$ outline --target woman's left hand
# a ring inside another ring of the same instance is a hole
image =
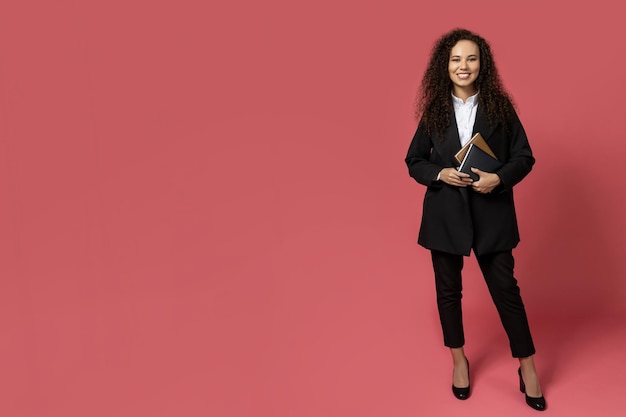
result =
[[[473,190],[479,193],[484,194],[490,193],[491,191],[501,183],[500,177],[494,173],[490,173],[482,171],[476,168],[471,168],[472,172],[479,176],[479,180],[472,183],[471,186]]]

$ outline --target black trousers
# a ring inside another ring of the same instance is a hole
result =
[[[533,355],[535,350],[519,288],[513,274],[514,260],[511,250],[478,256],[477,260],[509,340],[513,357],[521,358]],[[461,308],[463,256],[437,251],[431,251],[434,271],[437,295],[437,302],[443,333],[445,346],[452,348],[462,347],[465,343]]]

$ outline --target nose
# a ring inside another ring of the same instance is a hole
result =
[[[461,67],[462,69],[466,69],[469,68],[468,63],[468,61],[466,60],[462,60],[461,63]]]

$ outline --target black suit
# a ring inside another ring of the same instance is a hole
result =
[[[443,168],[459,166],[454,157],[461,146],[454,113],[450,113],[451,122],[443,137],[430,138],[421,122],[409,148],[406,160],[410,175],[418,182],[428,187],[424,200],[423,213],[418,243],[429,249],[468,256],[472,247],[477,255],[512,249],[518,245],[519,235],[513,199],[512,187],[522,180],[530,171],[535,162],[524,130],[517,116],[510,121],[507,132],[501,124],[490,126],[479,105],[473,131],[480,132],[497,157],[504,165],[497,173],[503,183],[490,194],[477,194],[470,190],[452,186],[436,180],[438,174]]]
[[[503,166],[496,172],[502,183],[489,194],[480,194],[472,191],[471,187],[454,187],[436,179],[442,168],[458,166],[454,156],[461,147],[454,111],[450,116],[450,125],[441,137],[432,137],[427,134],[424,124],[420,123],[409,148],[406,160],[410,175],[419,183],[427,186],[418,243],[431,250],[437,290],[437,300],[444,337],[445,345],[452,348],[461,347],[465,343],[462,324],[461,301],[463,256],[468,256],[473,249],[509,339],[513,357],[530,357],[535,351],[517,281],[513,275],[514,260],[511,251],[520,242],[513,197],[513,187],[529,173],[535,161],[521,122],[515,114],[506,126],[499,124],[490,125],[479,105],[472,134],[480,132]]]

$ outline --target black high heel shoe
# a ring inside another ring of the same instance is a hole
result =
[[[470,384],[468,383],[468,386],[464,388],[456,388],[453,383],[452,387],[452,391],[455,397],[460,400],[465,400],[469,398],[470,394]],[[469,382],[470,377],[469,370],[469,360],[468,362],[466,358],[468,369],[468,380]]]
[[[520,384],[520,391],[525,394],[526,403],[532,408],[539,411],[544,411],[546,408],[546,402],[544,396],[538,397],[531,397],[526,394],[525,384],[523,380],[521,372],[521,368],[518,368],[518,372]]]

